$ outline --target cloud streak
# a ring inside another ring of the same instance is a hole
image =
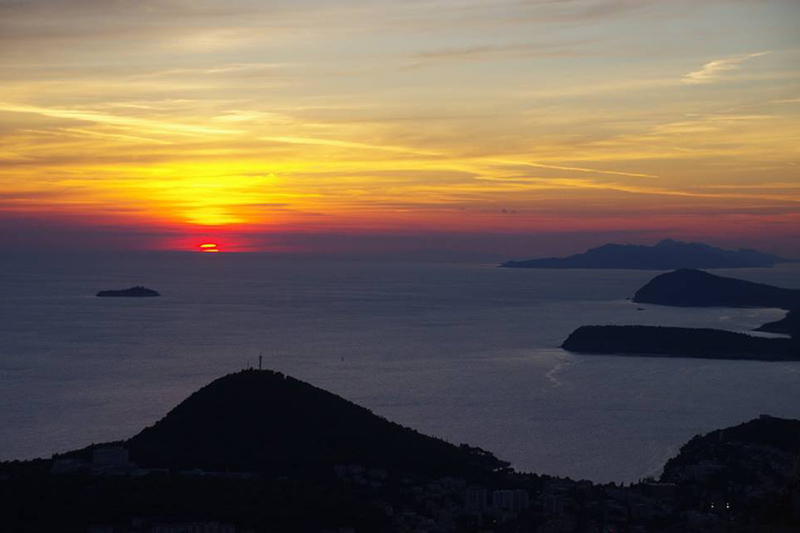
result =
[[[739,69],[743,63],[751,59],[771,54],[771,50],[743,55],[735,56],[714,60],[705,64],[701,69],[686,74],[681,80],[683,84],[692,85],[707,84],[715,82],[722,78],[725,73],[734,70]]]
[[[507,44],[485,44],[438,49],[419,52],[412,55],[412,63],[404,68],[417,68],[446,62],[461,61],[483,61],[513,59],[574,57],[590,55],[585,51],[579,51],[575,49],[576,43],[554,44],[532,43],[511,43]]]
[[[141,118],[107,114],[83,110],[60,109],[0,102],[0,111],[34,114],[46,117],[65,119],[83,122],[88,122],[129,127],[157,133],[165,133],[194,136],[207,135],[231,135],[240,133],[239,130],[215,128],[199,125],[182,124],[169,121],[160,121]]]

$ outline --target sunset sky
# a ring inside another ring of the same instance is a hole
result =
[[[436,249],[529,257],[570,252],[607,241],[649,243],[666,236],[800,256],[800,2],[793,0],[45,0],[0,0],[0,246],[4,249],[197,249],[204,242],[218,243],[221,251],[379,252]]]

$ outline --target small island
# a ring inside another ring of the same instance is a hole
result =
[[[574,331],[562,345],[563,349],[573,352],[591,354],[639,355],[698,358],[773,361],[800,361],[800,352],[796,339],[757,337],[741,333],[712,329],[631,325],[627,326],[611,325],[613,326],[583,326]]]
[[[789,309],[800,306],[800,290],[789,289],[727,277],[719,276],[695,269],[682,269],[658,275],[636,292],[632,302],[684,307],[722,307],[745,308],[753,307]]]
[[[157,291],[141,286],[135,286],[130,288],[121,290],[107,290],[101,291],[96,294],[97,297],[133,297],[137,298],[142,297],[157,297],[162,296]]]
[[[797,337],[800,337],[800,307],[788,312],[784,318],[780,320],[764,324],[754,331],[766,332],[790,335]]]

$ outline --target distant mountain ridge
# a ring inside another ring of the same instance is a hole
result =
[[[585,252],[561,258],[545,258],[520,261],[509,261],[500,265],[501,267],[514,268],[590,269],[627,269],[650,270],[670,270],[686,268],[737,268],[770,267],[788,260],[775,255],[749,249],[727,250],[700,243],[688,243],[665,238],[653,246],[625,244],[608,244],[590,249]]]

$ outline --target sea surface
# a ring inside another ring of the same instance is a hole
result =
[[[265,368],[279,370],[354,401],[387,418],[429,434],[486,448],[521,470],[598,481],[629,482],[660,473],[665,461],[695,434],[743,422],[762,414],[800,418],[800,363],[781,363],[577,355],[557,348],[571,331],[583,324],[638,324],[713,327],[744,332],[785,314],[775,309],[686,309],[634,304],[627,299],[658,272],[615,270],[532,270],[496,268],[491,264],[394,262],[243,254],[143,253],[139,254],[2,255],[0,262],[0,460],[33,458],[109,440],[128,438],[160,418],[190,393],[219,376],[257,365],[261,353]],[[765,269],[718,270],[714,273],[800,289],[800,264]],[[155,299],[94,298],[96,291],[142,284],[163,294]]]

